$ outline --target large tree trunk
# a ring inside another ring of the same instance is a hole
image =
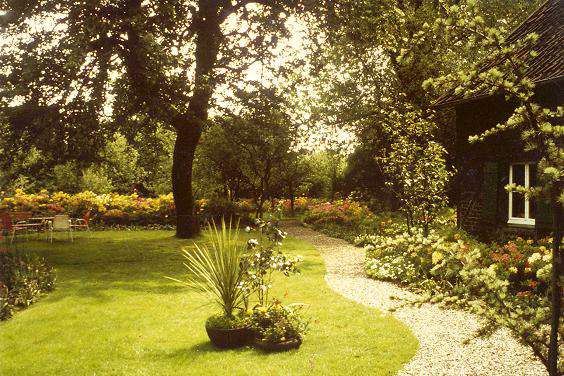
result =
[[[561,236],[561,206],[558,200],[559,195],[557,190],[552,196],[553,224],[552,266],[551,287],[552,292],[551,303],[551,309],[552,313],[551,322],[551,330],[549,346],[548,368],[550,376],[555,376],[559,375],[558,366],[559,348],[559,343],[558,338],[561,313],[561,293],[562,289],[560,283],[563,258],[560,252]]]
[[[181,238],[190,238],[199,233],[199,226],[196,214],[194,212],[194,199],[192,189],[192,170],[195,152],[203,128],[208,119],[208,111],[212,94],[215,87],[213,72],[217,59],[221,38],[220,21],[218,11],[218,1],[199,0],[199,11],[194,20],[193,25],[196,31],[195,46],[195,59],[196,65],[195,70],[194,89],[188,105],[188,111],[175,119],[175,127],[177,134],[173,158],[172,184],[177,216],[177,236]]]
[[[176,210],[177,219],[176,236],[182,238],[191,238],[199,233],[199,223],[194,208],[194,198],[192,190],[192,172],[195,150],[200,138],[200,128],[196,125],[188,125],[179,129],[178,130],[174,149],[172,173],[172,186]]]

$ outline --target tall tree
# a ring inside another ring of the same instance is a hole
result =
[[[432,32],[427,32],[427,26],[445,13],[444,1],[432,0],[395,0],[391,1],[371,0],[336,0],[327,2],[327,6],[318,8],[319,15],[311,20],[309,29],[314,41],[311,59],[313,87],[319,97],[312,110],[323,123],[350,128],[365,151],[372,151],[372,158],[386,150],[390,140],[385,139],[387,113],[409,106],[424,110],[428,109],[434,98],[421,88],[425,79],[458,70],[463,65],[476,59],[482,51],[468,51]],[[490,24],[501,22],[511,27],[521,21],[539,1],[521,0],[477,0],[482,7],[484,20]],[[440,124],[434,131],[436,139],[450,151],[454,145],[453,127],[444,126],[450,119],[449,113],[434,120]]]
[[[221,85],[234,87],[250,65],[257,61],[267,61],[279,37],[287,35],[285,24],[286,16],[300,4],[298,0],[125,0],[111,1],[39,0],[0,0],[0,10],[5,11],[0,20],[2,45],[0,58],[4,67],[0,72],[0,94],[1,116],[7,119],[8,131],[6,135],[12,145],[33,145],[43,152],[57,155],[59,161],[75,159],[87,160],[118,127],[126,125],[139,128],[156,122],[176,132],[172,171],[172,182],[177,214],[177,237],[191,237],[200,230],[195,216],[192,186],[192,167],[196,148],[207,120],[215,89]]]

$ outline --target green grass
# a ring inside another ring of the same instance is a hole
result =
[[[289,238],[284,244],[288,253],[304,255],[301,275],[278,279],[275,294],[288,303],[297,302],[309,304],[305,314],[312,318],[310,332],[299,350],[286,353],[264,354],[252,348],[218,351],[209,344],[203,322],[216,310],[203,297],[164,277],[182,278],[185,272],[179,248],[192,243],[174,238],[169,231],[106,231],[93,233],[92,238],[83,237],[72,243],[59,240],[52,244],[37,241],[20,243],[20,247],[42,254],[57,268],[57,290],[45,296],[36,304],[0,324],[0,375],[259,375],[342,375],[392,375],[416,353],[417,341],[407,328],[388,314],[348,301],[328,288],[323,278],[325,270],[321,257],[311,245]]]

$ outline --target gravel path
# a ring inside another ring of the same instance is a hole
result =
[[[414,358],[400,371],[399,375],[437,376],[441,375],[518,376],[543,376],[547,374],[543,365],[533,357],[532,352],[520,344],[505,331],[499,331],[490,338],[474,340],[467,345],[462,344],[479,326],[478,317],[463,311],[441,309],[434,305],[426,304],[420,308],[412,307],[403,307],[392,314],[405,323],[418,338],[420,346]],[[410,297],[410,293],[390,283],[370,279],[365,276],[363,270],[364,252],[343,240],[331,238],[300,225],[296,222],[287,222],[282,225],[289,235],[307,241],[315,246],[322,256],[327,268],[326,281],[332,289],[349,299],[384,311],[399,304],[389,296]]]

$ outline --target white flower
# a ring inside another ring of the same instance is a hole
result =
[[[251,228],[248,226],[245,227],[245,232],[247,232],[247,233],[251,231]]]
[[[542,257],[540,253],[533,253],[528,259],[528,263],[531,264],[537,263],[536,262],[541,260]]]

